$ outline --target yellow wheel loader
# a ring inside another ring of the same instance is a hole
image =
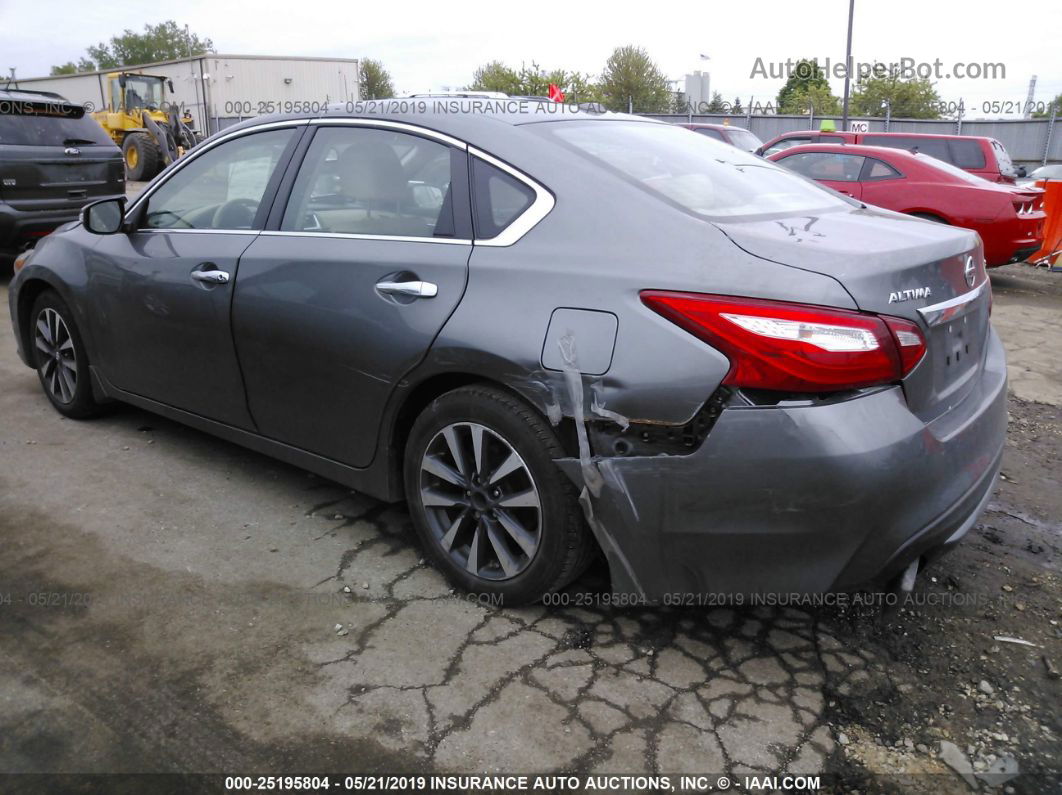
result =
[[[173,82],[162,76],[130,72],[113,72],[106,75],[107,85],[107,98],[106,109],[92,114],[123,152],[127,179],[137,181],[149,180],[199,142],[203,138],[195,129],[194,121],[186,109],[179,113],[166,99],[166,88],[173,92]]]

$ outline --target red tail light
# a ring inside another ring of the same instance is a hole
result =
[[[920,361],[925,352],[925,341],[919,326],[906,320],[831,308],[774,301],[678,292],[642,291],[641,298],[647,306],[724,353],[731,361],[731,368],[723,382],[732,386],[798,392],[818,392],[837,391],[899,381]]]

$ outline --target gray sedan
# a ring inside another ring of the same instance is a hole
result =
[[[730,146],[648,119],[525,102],[420,102],[394,113],[355,106],[318,115],[258,118],[220,132],[160,175],[128,208],[118,199],[98,202],[17,261],[9,303],[23,361],[37,372],[46,397],[62,415],[86,419],[111,401],[128,402],[321,474],[385,501],[406,500],[426,554],[457,586],[515,603],[536,600],[569,584],[597,554],[605,556],[615,593],[627,601],[704,604],[722,594],[812,593],[892,582],[909,586],[919,566],[960,540],[984,509],[999,470],[1006,421],[1004,352],[989,322],[991,296],[978,237],[967,231],[867,207]]]

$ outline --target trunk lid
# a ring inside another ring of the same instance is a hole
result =
[[[979,237],[973,232],[869,207],[865,210],[824,213],[792,219],[719,222],[715,224],[738,246],[754,256],[829,276],[840,282],[862,311],[905,318],[917,322],[926,336],[927,354],[903,382],[910,408],[924,420],[934,419],[962,400],[973,387],[982,368],[989,325],[990,291]]]

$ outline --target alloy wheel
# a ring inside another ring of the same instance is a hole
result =
[[[490,428],[477,423],[462,422],[448,425],[437,433],[428,444],[422,457],[420,471],[420,497],[432,535],[443,551],[469,573],[487,580],[510,580],[524,571],[534,558],[540,544],[542,525],[542,509],[539,490],[527,465],[511,444]]]
[[[68,404],[73,400],[76,392],[78,373],[73,340],[63,318],[53,308],[45,308],[38,315],[35,330],[35,344],[37,349],[38,370],[46,387],[54,399],[63,404]]]

